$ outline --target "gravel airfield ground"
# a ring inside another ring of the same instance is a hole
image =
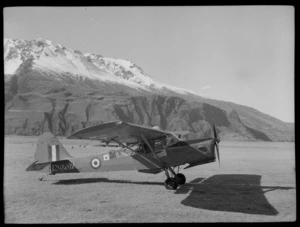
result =
[[[159,222],[287,222],[296,220],[295,148],[295,143],[247,142],[237,142],[221,141],[220,148],[221,166],[217,162],[194,167],[186,170],[180,169],[187,179],[187,183],[176,191],[166,190],[164,186],[165,174],[161,173],[154,175],[141,173],[134,171],[96,173],[61,174],[50,176],[46,176],[44,181],[37,180],[46,173],[36,172],[26,172],[25,170],[32,162],[38,137],[5,136],[4,175],[4,191],[5,223],[84,223],[125,222],[136,223]],[[107,148],[94,147],[94,142],[59,139],[70,154],[76,158],[107,151]]]

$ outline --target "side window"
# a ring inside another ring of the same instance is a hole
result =
[[[174,136],[170,135],[167,137],[167,146],[171,146],[178,142],[178,141]]]
[[[165,139],[161,139],[163,140],[157,140],[154,144],[154,150],[159,150],[164,148],[165,146],[164,147],[165,141]]]
[[[142,143],[141,143],[139,147],[139,152],[144,153],[144,152],[147,153],[151,152],[146,144]]]
[[[142,144],[139,144],[136,150],[138,153],[144,153],[145,147],[144,149],[144,144],[140,143]]]

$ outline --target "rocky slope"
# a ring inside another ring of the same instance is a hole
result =
[[[211,135],[210,125],[214,121],[220,134],[221,139],[232,140],[294,141],[294,127],[268,115],[262,113],[252,108],[228,102],[204,98],[183,89],[157,83],[139,67],[133,63],[125,60],[109,58],[93,54],[83,54],[79,51],[74,51],[59,45],[54,45],[51,41],[40,39],[28,41],[4,39],[5,91],[5,134],[38,135],[46,131],[50,131],[57,135],[67,136],[76,130],[89,126],[117,119],[148,126],[159,126],[165,130],[187,130],[191,132],[187,137],[192,138],[203,136]]]

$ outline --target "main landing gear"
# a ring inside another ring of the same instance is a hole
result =
[[[165,171],[167,178],[165,182],[165,185],[166,189],[171,190],[176,190],[179,185],[181,185],[185,184],[186,180],[185,176],[183,174],[179,173],[176,174],[172,168],[169,167],[165,169]],[[170,177],[169,170],[173,177]]]

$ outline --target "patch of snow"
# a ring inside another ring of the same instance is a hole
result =
[[[19,55],[18,58],[15,58],[8,61],[5,61],[4,68],[4,74],[15,74],[18,69],[23,62],[20,57]]]
[[[75,77],[78,75],[80,75],[93,80],[97,80],[121,84],[132,87],[133,88],[146,90],[144,87],[131,81],[120,78],[115,77],[115,76],[95,67],[95,70],[89,70],[83,65],[81,61],[72,54],[72,52],[66,51],[66,56],[59,55],[55,57],[50,57],[42,56],[38,59],[33,62],[35,63],[33,66],[34,68],[51,73],[62,74],[69,73]]]
[[[100,55],[88,53],[82,54],[78,51],[66,48],[59,44],[54,44],[49,40],[38,38],[38,39],[29,41],[13,39],[4,39],[4,43],[5,49],[4,53],[5,63],[5,74],[14,74],[23,62],[29,58],[33,58],[34,59],[32,67],[46,74],[58,75],[58,79],[67,73],[76,78],[80,76],[94,80],[106,81],[108,82],[122,84],[130,87],[154,92],[156,90],[160,90],[164,92],[171,91],[185,95],[191,94],[200,95],[192,91],[160,83],[155,81],[138,66],[128,60],[105,57]],[[6,58],[10,55],[10,59]]]

